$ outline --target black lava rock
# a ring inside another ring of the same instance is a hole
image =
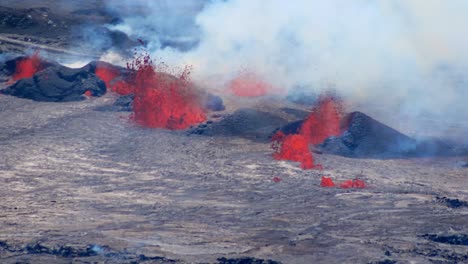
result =
[[[237,136],[260,141],[267,141],[275,128],[280,127],[288,123],[286,120],[273,114],[248,108],[244,108],[238,110],[222,119],[221,121],[210,124],[203,124],[192,130],[189,134],[196,134],[210,136]]]
[[[468,246],[468,235],[464,234],[448,235],[428,234],[426,234],[422,236],[422,237],[428,240],[434,241],[435,242],[453,245],[463,245]]]
[[[468,146],[462,145],[439,139],[433,139],[417,140],[409,137],[395,130],[360,112],[353,112],[343,118],[341,126],[347,130],[340,136],[327,138],[319,147],[321,152],[351,157],[368,158],[389,158],[435,156],[451,156],[464,155],[468,154]]]
[[[89,71],[85,68],[77,69],[73,69],[62,66],[56,65],[47,68],[37,73],[31,78],[22,79],[5,89],[0,91],[1,93],[22,98],[30,99],[35,101],[54,102],[58,102],[77,101],[85,99],[84,92],[88,92],[93,96],[101,96],[105,94],[106,90],[105,83],[92,72]]]
[[[417,147],[417,141],[391,128],[360,112],[354,112],[347,115],[342,122],[344,127],[348,128],[340,137],[331,137],[324,141],[320,146],[321,152],[353,157],[375,157],[379,158],[392,157],[396,157],[415,150]]]
[[[439,203],[443,203],[444,204],[448,207],[453,208],[457,208],[468,207],[468,202],[459,199],[455,199],[444,197],[436,197],[436,201]]]
[[[133,103],[134,95],[131,94],[127,95],[119,96],[116,100],[112,105],[107,105],[96,108],[97,111],[112,112],[129,112],[133,111]]]
[[[213,111],[221,111],[225,110],[225,106],[224,106],[222,98],[218,96],[211,94],[207,94],[203,99],[203,104],[205,109]]]

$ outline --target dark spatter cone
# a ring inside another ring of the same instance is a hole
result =
[[[31,78],[22,79],[10,86],[0,92],[4,94],[29,99],[36,101],[51,102],[58,102],[79,101],[85,99],[84,93],[89,91],[92,96],[103,96],[106,92],[106,88],[105,83],[92,72],[91,72],[84,67],[79,69],[73,69],[58,65],[49,67],[37,73]]]
[[[388,126],[383,124],[361,112],[354,112],[347,115],[342,121],[342,127],[345,129],[342,135],[337,137],[331,137],[324,141],[319,147],[321,152],[351,157],[366,158],[386,158],[409,157],[434,156],[451,156],[462,155],[468,153],[468,147],[464,146],[458,146],[455,144],[441,140],[423,140],[419,141],[409,137]]]
[[[416,148],[417,141],[401,133],[394,129],[383,124],[361,112],[352,112],[342,119],[342,126],[346,129],[341,136],[328,138],[320,147],[322,152],[336,154],[345,156],[358,157],[392,157],[399,156]]]
[[[119,66],[115,65],[102,61],[91,61],[91,62],[81,68],[82,70],[87,71],[94,73],[95,73],[97,66],[110,69],[118,71],[121,76],[126,77],[130,74],[132,74],[132,71],[124,67]]]
[[[16,72],[16,68],[18,64],[18,62],[26,59],[30,57],[27,56],[17,56],[19,57],[10,58],[3,62],[0,61],[0,77],[4,77],[8,79],[2,80],[0,78],[0,82],[4,81],[8,81],[9,78]],[[54,62],[48,61],[41,58],[38,59],[40,59],[40,63],[41,69],[44,69],[53,66],[58,66],[58,64]]]
[[[257,141],[268,141],[272,131],[276,128],[287,124],[287,120],[270,113],[264,112],[249,108],[244,108],[238,110],[222,119],[221,121],[217,122],[202,124],[190,131],[190,134],[196,134],[210,136],[237,136],[250,139]]]
[[[291,122],[273,131],[272,135],[276,134],[275,133],[280,131],[286,135],[294,134],[298,134],[302,125],[304,122],[304,120],[299,120],[297,121]]]
[[[468,246],[468,235],[464,234],[447,235],[427,234],[426,234],[422,236],[422,237],[428,240],[434,241],[435,242],[453,245],[459,245]]]

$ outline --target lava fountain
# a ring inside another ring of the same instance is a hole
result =
[[[232,94],[242,97],[257,97],[266,95],[272,91],[272,86],[267,82],[255,74],[250,72],[240,72],[237,76],[228,83],[228,91]]]
[[[199,95],[190,80],[190,67],[185,67],[185,70],[177,77],[162,71],[167,69],[163,64],[159,65],[154,64],[150,56],[144,53],[139,56],[129,63],[127,63],[127,71],[131,74],[122,75],[123,70],[104,64],[98,64],[95,71],[96,75],[104,81],[108,89],[120,95],[134,94],[132,119],[138,124],[144,127],[153,128],[164,128],[174,130],[179,130],[188,128],[193,125],[206,121],[205,109],[203,108]]]
[[[39,71],[43,69],[42,65],[41,60],[39,56],[39,52],[35,52],[32,56],[24,58],[16,62],[15,72],[12,77],[13,82],[21,79],[34,77],[33,76],[34,74]]]
[[[316,104],[313,108],[311,113],[308,117],[302,124],[297,134],[286,135],[281,132],[276,133],[271,140],[273,140],[272,147],[274,151],[273,157],[278,160],[286,160],[300,162],[303,169],[322,169],[322,165],[315,165],[314,162],[313,156],[309,148],[309,144],[320,144],[327,138],[331,136],[338,136],[343,132],[340,125],[343,114],[342,102],[335,97],[329,96],[320,96],[320,97]]]
[[[340,126],[343,115],[343,111],[342,102],[334,96],[320,96],[317,103],[313,108],[311,113],[301,126],[299,133],[308,139],[309,144],[321,144],[326,139],[331,136],[339,136],[343,132]]]

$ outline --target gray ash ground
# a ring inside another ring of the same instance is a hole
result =
[[[301,170],[297,164],[272,160],[269,143],[228,134],[215,136],[187,135],[186,131],[174,131],[141,128],[131,123],[128,112],[98,111],[100,107],[111,106],[117,98],[109,93],[102,97],[78,102],[62,103],[36,102],[0,94],[0,197],[0,242],[0,263],[87,263],[91,262],[130,263],[219,263],[462,263],[468,259],[467,246],[462,243],[440,243],[440,238],[466,238],[468,217],[467,207],[450,208],[440,197],[468,201],[467,169],[456,165],[468,157],[454,157],[414,159],[353,159],[331,155],[315,155],[316,161],[325,167],[325,171]],[[250,108],[289,122],[299,118],[282,109],[295,109],[300,113],[301,107],[271,99],[259,100],[238,104],[226,99],[226,111],[216,114],[213,121],[219,121],[220,116],[231,116],[237,109]],[[352,190],[319,187],[321,175],[328,175],[339,181],[360,177],[370,186],[366,189]],[[98,250],[90,252],[89,245],[96,245]],[[272,177],[281,177],[279,184],[272,181]]]

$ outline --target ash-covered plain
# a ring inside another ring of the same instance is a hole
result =
[[[77,263],[101,262],[112,263],[175,263],[237,263],[222,260],[247,258],[246,263],[265,263],[269,260],[284,263],[361,263],[410,262],[461,263],[467,261],[466,242],[446,243],[434,236],[460,236],[466,240],[468,215],[466,207],[450,207],[439,198],[467,200],[467,169],[459,162],[466,162],[466,157],[394,159],[353,159],[331,155],[315,155],[315,159],[326,167],[325,171],[303,170],[294,163],[273,160],[269,143],[233,135],[218,136],[188,135],[188,133],[138,127],[130,121],[128,112],[97,111],[101,107],[112,104],[116,98],[108,93],[103,97],[68,103],[38,102],[0,95],[1,134],[0,177],[1,212],[0,257],[3,263],[65,263],[72,260]],[[369,185],[367,189],[351,190],[319,187],[322,174],[338,180],[360,177]],[[272,110],[272,100],[268,100],[268,110],[261,99],[254,99],[250,106],[286,118],[286,112]],[[294,107],[276,102],[277,109]],[[232,104],[228,99],[226,114],[230,114]],[[281,177],[281,182],[271,181],[275,177]]]

